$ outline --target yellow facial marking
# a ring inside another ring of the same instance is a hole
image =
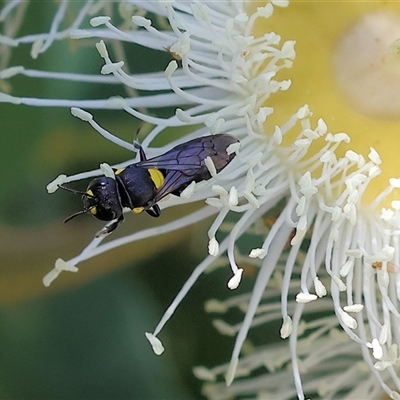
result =
[[[150,169],[147,171],[149,171],[151,178],[154,183],[156,188],[159,189],[162,185],[164,181],[164,177],[162,173],[157,169]]]
[[[144,209],[144,207],[135,207],[137,208],[133,208],[132,211],[132,212],[136,214],[141,213]]]
[[[97,209],[94,205],[94,207],[91,207],[89,210],[90,214],[95,215],[97,214]]]
[[[90,214],[95,215],[97,214],[97,208],[94,206],[89,209]],[[90,189],[86,191],[86,195],[90,197],[94,197],[93,191]]]
[[[115,175],[119,175],[121,173],[126,169],[124,168],[120,168],[122,169],[119,169],[115,171]]]

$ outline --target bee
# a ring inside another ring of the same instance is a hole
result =
[[[134,213],[146,212],[153,217],[160,216],[161,211],[157,203],[166,196],[170,194],[179,196],[186,187],[193,182],[198,182],[211,179],[211,174],[205,162],[206,158],[210,157],[215,167],[217,173],[224,169],[235,157],[235,153],[228,154],[227,150],[230,145],[240,142],[236,137],[226,134],[217,134],[197,138],[178,145],[165,153],[150,159],[146,157],[145,151],[139,143],[135,142],[141,160],[124,168],[114,170],[115,178],[104,176],[91,180],[85,192],[59,185],[60,188],[82,196],[83,209],[66,218],[63,222],[67,222],[79,215],[88,213],[100,220],[110,222],[96,236],[106,235],[114,231],[124,220],[124,209],[129,209]]]

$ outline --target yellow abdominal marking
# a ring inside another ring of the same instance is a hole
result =
[[[148,169],[151,178],[154,183],[156,188],[159,189],[162,185],[164,181],[164,177],[162,173],[157,169]]]
[[[137,208],[133,208],[132,211],[132,212],[136,214],[141,213],[144,209],[144,207],[135,207]]]

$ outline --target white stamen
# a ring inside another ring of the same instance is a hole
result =
[[[215,167],[214,163],[211,157],[209,156],[207,156],[204,161],[205,164],[212,177],[215,177],[217,175],[217,171]]]
[[[124,62],[122,61],[120,61],[116,63],[111,63],[104,65],[101,69],[101,73],[105,75],[116,72],[116,71],[120,69],[124,66]]]
[[[136,25],[140,27],[144,27],[147,28],[151,26],[151,20],[148,19],[141,16],[132,16],[132,22]]]
[[[38,39],[33,42],[30,54],[33,59],[37,59],[38,56],[42,51],[44,45],[44,41],[42,39]]]
[[[72,107],[71,110],[71,114],[74,116],[79,118],[84,121],[91,121],[93,118],[92,114],[89,113],[81,109],[76,107]]]
[[[339,271],[341,277],[346,277],[353,268],[354,264],[354,261],[350,260],[349,260],[341,267],[340,272]]]
[[[106,163],[102,163],[101,165],[100,163],[100,169],[105,176],[110,178],[115,179],[115,174],[113,170],[110,165]]]
[[[175,114],[180,121],[186,123],[191,123],[192,119],[192,118],[189,113],[181,109],[177,108],[175,112]]]
[[[352,150],[349,150],[345,152],[345,157],[351,161],[358,164],[360,160],[360,155]]]
[[[346,312],[344,311],[343,310],[340,314],[342,320],[345,325],[354,330],[357,329],[357,325],[358,327],[357,321]]]
[[[217,194],[222,197],[224,197],[228,196],[228,193],[224,187],[214,184],[216,185],[212,185],[211,190]]]
[[[316,293],[320,298],[327,295],[327,291],[325,287],[320,280],[319,280],[318,277],[314,278],[314,285]]]
[[[225,119],[221,118],[218,118],[215,122],[215,123],[210,126],[210,130],[211,134],[217,134],[223,131],[224,126],[226,122]],[[228,151],[228,150],[229,146],[227,149],[227,153]],[[230,146],[232,146],[231,144]]]
[[[227,284],[228,288],[232,290],[236,289],[239,285],[240,284],[243,272],[243,269],[238,269],[230,279]]]
[[[382,172],[381,168],[375,165],[376,166],[372,166],[368,172],[368,177],[370,178],[374,178],[380,175]]]
[[[370,152],[368,156],[369,159],[373,162],[378,165],[382,164],[382,161],[377,151],[372,147],[370,147]]]
[[[6,94],[7,93],[0,93],[0,102],[4,102],[17,105],[22,104],[22,100],[20,98]]]
[[[351,305],[348,305],[343,307],[344,311],[353,313],[357,313],[361,312],[364,308],[364,305],[360,304],[355,304]]]
[[[100,55],[103,59],[108,59],[109,57],[107,49],[104,41],[102,40],[99,42],[95,44],[96,48]]]
[[[301,303],[308,303],[312,301],[314,301],[318,298],[317,295],[315,295],[308,293],[301,292],[296,295],[296,302]]]
[[[361,258],[363,254],[362,253],[359,249],[350,249],[346,251],[346,254],[348,257]]]
[[[394,218],[395,214],[393,210],[392,209],[388,209],[382,208],[381,212],[380,217],[383,221],[389,222],[390,221]],[[392,203],[391,207],[392,206],[394,208]],[[400,207],[400,202],[399,205]]]
[[[374,338],[372,341],[372,343],[373,355],[375,359],[381,360],[383,356],[383,351],[382,347],[379,342],[378,339]]]
[[[95,17],[90,20],[90,24],[92,27],[96,27],[107,24],[111,19],[110,17],[106,16],[98,16],[100,17]]]
[[[208,369],[204,367],[197,366],[192,369],[193,373],[196,377],[198,379],[205,381],[214,382],[216,379],[216,377],[214,373],[213,373]]]
[[[389,181],[390,186],[394,188],[400,188],[400,178],[390,178]]]
[[[268,4],[262,7],[258,7],[257,10],[257,14],[262,17],[267,18],[269,18],[273,13],[273,7],[271,3],[266,3]]]
[[[148,340],[150,343],[155,354],[157,355],[161,355],[164,351],[165,350],[163,346],[161,341],[153,334],[148,332],[146,332],[145,335]]]
[[[191,4],[190,5],[191,9],[194,16],[198,21],[203,21],[205,22],[209,20],[209,9],[206,5],[199,3],[193,3]]]
[[[297,118],[299,119],[303,119],[310,114],[309,106],[307,105],[305,105],[300,108],[299,109],[297,113]]]
[[[213,325],[216,330],[221,334],[225,336],[234,337],[237,332],[237,329],[224,321],[220,319],[216,319],[214,320],[213,321]]]
[[[261,248],[255,248],[253,249],[252,249],[249,255],[250,258],[256,258],[263,259],[267,254],[266,250]]]
[[[285,316],[283,320],[283,323],[280,331],[280,335],[282,339],[285,339],[289,337],[292,332],[293,327],[292,320],[289,316]]]
[[[347,288],[344,282],[338,277],[334,275],[332,275],[332,279],[334,282],[338,287],[339,291],[344,292],[342,291],[346,291]]]
[[[383,371],[389,367],[393,366],[391,365],[393,364],[388,361],[379,361],[374,364],[374,368],[379,371]],[[390,397],[394,399],[396,397],[392,397],[392,396]],[[398,398],[400,398],[399,396]]]
[[[44,286],[48,287],[58,276],[62,271],[75,272],[79,271],[77,267],[61,259],[57,259],[55,263],[55,267],[49,273],[44,276],[43,281]]]
[[[343,212],[343,211],[340,207],[336,206],[335,208],[334,206],[334,212],[333,210],[332,216],[331,218],[332,222],[337,222],[340,218]]]
[[[398,211],[399,209],[400,211],[400,201],[396,200],[395,200],[391,202],[391,206],[393,209]]]
[[[48,193],[54,193],[57,189],[58,191],[59,185],[65,184],[65,180],[67,177],[67,175],[63,174],[60,174],[60,175],[46,186]]]
[[[394,343],[389,348],[387,355],[388,360],[393,361],[391,362],[396,362],[398,358],[398,344]],[[382,344],[381,341],[380,343]]]
[[[227,147],[226,151],[228,155],[239,152],[240,146],[240,142],[239,142],[231,144]]]
[[[237,190],[235,186],[232,186],[229,192],[228,203],[230,207],[233,207],[237,205],[239,200],[238,198],[238,194]]]
[[[22,73],[25,69],[23,66],[14,66],[0,71],[0,79],[8,79],[12,77]]]
[[[207,204],[213,207],[221,209],[222,208],[225,206],[223,202],[220,199],[216,198],[208,198],[205,200],[206,204]]]
[[[188,32],[185,32],[179,39],[176,43],[171,46],[170,50],[171,52],[176,54],[181,58],[182,58],[189,53],[190,49],[190,37]]]
[[[165,75],[167,79],[170,79],[173,73],[177,70],[178,66],[177,62],[174,60],[172,60],[168,65],[165,71]]]
[[[227,306],[224,302],[214,299],[209,299],[211,300],[206,301],[205,306],[205,311],[209,313],[220,313],[220,314],[224,313],[228,311],[228,307]]]
[[[336,143],[344,142],[346,143],[350,143],[351,140],[348,134],[344,133],[333,134],[329,133],[328,133],[325,138],[325,139],[327,142]]]
[[[304,196],[303,195],[300,199],[300,201],[296,208],[296,214],[299,216],[301,216],[305,211],[306,206],[307,202],[307,198]]]
[[[250,204],[255,208],[259,208],[260,206],[260,204],[256,197],[250,192],[245,190],[244,192],[243,190],[243,195],[249,203]]]
[[[219,244],[215,237],[214,237],[210,239],[208,245],[208,251],[210,255],[215,257],[218,256],[219,252]]]
[[[70,38],[75,40],[78,39],[90,38],[94,35],[89,31],[84,29],[72,29],[74,30],[70,30],[69,35]]]
[[[238,365],[239,360],[237,359],[239,358],[235,357],[231,359],[231,360],[228,371],[225,378],[226,385],[229,386],[231,385],[234,379],[236,370]]]
[[[195,190],[196,186],[196,182],[193,181],[181,192],[180,197],[183,198],[190,199],[193,194]]]
[[[382,327],[379,336],[379,342],[382,346],[385,345],[388,339],[389,330],[390,328],[389,324],[385,323]]]

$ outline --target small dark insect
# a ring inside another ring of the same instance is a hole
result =
[[[227,166],[234,157],[235,153],[228,154],[227,149],[230,145],[239,142],[237,138],[227,134],[217,134],[194,139],[176,146],[167,152],[151,159],[147,159],[144,151],[140,144],[135,143],[140,153],[140,161],[132,164],[122,169],[114,170],[115,179],[105,176],[93,179],[89,184],[85,192],[79,191],[60,185],[59,187],[65,190],[82,195],[83,209],[67,218],[64,223],[79,215],[89,213],[98,219],[104,221],[114,221],[103,228],[97,236],[108,234],[115,230],[124,219],[123,208],[130,208],[135,214],[144,211],[154,217],[158,217],[161,211],[157,203],[168,194],[179,196],[184,189],[192,182],[198,182],[211,179],[211,175],[205,163],[207,157],[211,158],[218,173]]]

